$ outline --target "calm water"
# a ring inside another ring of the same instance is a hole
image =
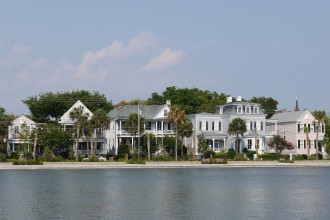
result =
[[[0,219],[143,219],[330,219],[330,168],[234,168],[232,169],[125,169],[103,170],[4,170],[0,171]]]

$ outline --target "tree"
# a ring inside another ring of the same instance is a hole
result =
[[[318,140],[319,134],[320,129],[322,131],[323,124],[325,119],[326,113],[325,115],[325,111],[324,111],[317,110],[313,112],[313,114],[316,120],[317,125],[316,136],[316,160],[320,159],[319,158],[318,152],[319,144]],[[321,129],[320,127],[321,125]]]
[[[151,133],[147,132],[140,138],[142,138],[141,143],[141,149],[143,152],[147,152],[148,158],[148,160],[150,160],[150,156],[151,154],[156,152],[157,150],[157,143],[155,135]]]
[[[253,102],[261,104],[261,107],[265,114],[267,114],[266,118],[268,119],[272,117],[276,112],[278,103],[279,102],[270,97],[269,98],[263,97],[254,97],[249,101],[252,102]]]
[[[201,112],[214,112],[216,106],[221,104],[225,104],[227,95],[223,94],[224,93],[219,94],[215,92],[211,92],[207,90],[200,90],[196,88],[178,88],[173,86],[171,87],[167,87],[165,91],[161,95],[157,93],[152,93],[150,98],[147,100],[149,104],[159,104],[157,105],[165,104],[167,100],[171,100],[172,104],[178,106],[182,110],[184,110],[186,114],[193,114]]]
[[[170,110],[167,117],[167,121],[174,124],[175,138],[175,160],[177,160],[177,155],[178,137],[178,131],[179,125],[183,123],[183,119],[187,116],[185,116],[185,112],[181,110],[178,108],[174,108]]]
[[[104,131],[108,127],[110,123],[110,119],[107,115],[107,113],[102,109],[97,109],[96,112],[95,110],[91,119],[92,128],[95,128],[96,130],[96,144],[98,143],[98,139]],[[92,150],[92,154],[94,153],[93,146],[92,144],[91,152]]]
[[[61,125],[56,122],[51,122],[46,124],[45,124],[38,126],[38,128],[33,132],[38,132],[38,145],[40,146],[47,147],[56,155],[57,155],[62,152],[66,151],[73,145],[74,141],[71,131],[62,129]]]
[[[193,125],[188,118],[185,117],[183,120],[183,123],[179,124],[178,133],[179,136],[181,136],[181,142],[182,140],[181,149],[181,156],[183,156],[183,138],[186,137],[191,137],[191,136],[193,132]]]
[[[209,149],[207,145],[205,137],[203,133],[202,132],[199,136],[198,134],[198,152],[202,154],[204,156]]]
[[[133,137],[137,135],[140,136],[140,135],[144,130],[144,125],[145,119],[143,117],[139,117],[138,114],[139,113],[133,113],[129,115],[126,122],[125,123],[125,130],[129,132]],[[134,147],[134,143],[133,141],[132,147]],[[140,122],[139,123],[138,118],[140,118]],[[139,125],[140,123],[140,128],[139,128],[138,124]],[[141,131],[140,132],[140,133],[137,132]]]
[[[4,108],[0,107],[0,143],[3,143],[4,145],[4,139],[8,137],[8,126],[11,125],[13,118],[5,113],[7,111]]]
[[[290,150],[294,149],[294,147],[292,143],[287,141],[279,135],[275,135],[268,143],[269,147],[273,149],[275,149],[277,155],[281,154],[283,150]]]
[[[307,148],[307,157],[309,160],[310,156],[310,141],[308,133],[309,133],[308,127],[305,125],[304,128],[304,133],[306,134]]]
[[[233,135],[233,134],[236,135],[235,148],[236,153],[240,153],[240,144],[239,135],[243,136],[243,134],[247,131],[246,124],[245,120],[244,120],[240,118],[236,118],[232,120],[232,121],[229,125],[228,130],[228,134]]]
[[[21,140],[22,138],[23,142],[21,144],[23,147],[24,154],[27,154],[25,153],[30,152],[31,136],[31,131],[29,126],[24,122],[25,123],[22,123],[20,127],[20,130],[19,135]]]
[[[54,119],[58,119],[78,100],[82,101],[86,106],[90,110],[93,112],[97,109],[101,108],[108,112],[112,109],[112,105],[111,101],[107,101],[105,95],[98,92],[91,92],[84,90],[76,90],[78,91],[67,92],[59,92],[55,93],[49,92],[43,93],[36,96],[29,97],[22,101],[29,109],[32,115],[34,120],[40,122],[45,122]]]
[[[80,134],[81,124],[85,121],[86,121],[89,116],[89,114],[88,113],[84,113],[83,109],[85,109],[82,107],[77,107],[79,108],[74,108],[72,112],[70,112],[70,118],[71,118],[75,121],[75,125],[77,130],[76,135],[76,159],[77,163],[79,159],[78,153],[79,143]]]
[[[168,154],[173,157],[175,154],[175,150],[176,138],[168,135],[164,135],[166,136],[164,137],[162,143],[163,147]]]

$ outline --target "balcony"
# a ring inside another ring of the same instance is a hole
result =
[[[145,130],[143,134],[148,133],[154,134],[155,136],[164,135],[174,135],[174,130]],[[117,131],[117,134],[121,136],[132,136],[131,133],[130,133],[125,130],[121,130]]]

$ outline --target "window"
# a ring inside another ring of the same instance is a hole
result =
[[[259,112],[259,107],[258,106],[254,106],[253,108],[253,112],[254,114],[258,114]]]
[[[151,130],[151,122],[147,122],[146,125],[145,130]]]
[[[171,130],[171,126],[169,122],[167,125],[168,126],[168,130]]]
[[[237,114],[242,114],[242,106],[237,106]]]
[[[208,121],[206,121],[206,130],[208,130]]]
[[[223,108],[220,108],[219,110],[219,114],[223,114]]]
[[[18,134],[19,132],[19,126],[14,126],[14,134]]]
[[[246,106],[245,113],[247,114],[251,114],[251,107],[250,106]]]
[[[162,130],[162,126],[161,122],[156,122],[157,126],[157,130]]]
[[[314,133],[314,126],[310,124],[308,124],[309,128],[309,132],[312,133]]]
[[[168,110],[166,108],[164,111],[164,115],[166,118],[168,114]]]
[[[298,140],[298,149],[300,149],[304,148],[304,141],[302,140]]]
[[[251,149],[252,147],[252,139],[248,139],[248,149]]]
[[[310,140],[310,149],[314,148],[314,140]]]
[[[199,130],[202,130],[202,121],[199,121]]]
[[[304,133],[304,124],[298,124],[298,133]]]
[[[221,131],[221,122],[219,122],[219,131]]]
[[[306,149],[306,140],[304,140],[304,149]]]
[[[260,125],[260,130],[263,131],[263,122],[261,120]]]
[[[216,123],[212,122],[212,131],[214,131],[215,130],[214,125]]]
[[[253,131],[253,123],[254,122],[250,121],[250,131]]]

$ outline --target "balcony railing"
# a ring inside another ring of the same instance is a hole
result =
[[[174,130],[146,130],[142,133],[146,134],[144,133],[151,133],[155,135],[174,135]],[[130,133],[125,130],[121,130],[117,131],[117,134],[123,136],[132,136],[131,133]]]
[[[100,149],[96,150],[93,150],[93,153],[98,155],[101,154],[107,154],[107,150],[106,149],[102,150],[98,150]],[[91,154],[91,150],[78,150],[78,154],[81,155]]]

